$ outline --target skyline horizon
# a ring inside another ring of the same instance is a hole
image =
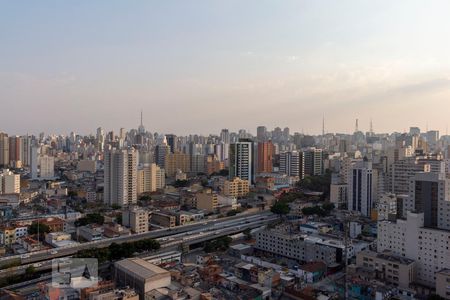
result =
[[[406,124],[413,123],[445,132],[448,122],[447,113],[450,108],[450,40],[442,38],[450,34],[449,20],[450,2],[434,0],[434,5],[423,5],[419,2],[382,0],[375,2],[346,0],[333,2],[287,0],[275,5],[269,1],[238,1],[214,2],[199,0],[192,3],[153,2],[141,1],[130,3],[117,0],[101,0],[88,3],[50,2],[45,0],[38,3],[7,2],[0,13],[0,36],[3,42],[0,48],[0,97],[5,109],[0,127],[9,132],[69,132],[73,128],[85,134],[100,124],[106,128],[133,128],[138,118],[135,113],[139,107],[147,112],[147,126],[158,132],[201,133],[220,130],[215,124],[228,124],[236,128],[254,128],[256,123],[272,127],[281,123],[299,132],[321,133],[323,114],[326,119],[326,127],[338,132],[352,132],[355,118],[363,120],[361,128],[368,128],[369,118],[374,119],[375,132],[404,131]]]

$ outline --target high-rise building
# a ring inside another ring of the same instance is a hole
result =
[[[413,211],[419,213],[423,213],[424,219],[424,226],[430,228],[436,228],[450,230],[450,179],[448,179],[444,173],[418,172],[410,181],[410,193],[404,204],[404,210],[403,214],[406,215],[406,211]]]
[[[18,136],[10,136],[9,139],[9,165],[13,167],[17,167],[18,168],[22,166],[22,162],[23,160],[22,156],[23,150],[23,144],[22,139]]]
[[[229,174],[230,179],[237,177],[244,180],[248,180],[249,184],[255,183],[254,153],[253,142],[249,140],[241,139],[240,141],[230,145],[229,158],[230,161]]]
[[[167,134],[166,137],[167,143],[170,148],[170,152],[173,153],[177,152],[178,150],[177,140],[177,136],[173,134]]]
[[[372,163],[365,159],[356,161],[350,168],[349,177],[347,181],[348,183],[348,198],[347,196],[348,203],[347,210],[360,212],[363,215],[368,217],[371,215],[371,211],[373,207],[373,192]]]
[[[124,150],[112,149],[104,152],[104,202],[109,205],[127,206],[137,202],[137,154],[134,149]]]
[[[39,177],[42,179],[52,179],[55,177],[54,170],[54,158],[53,156],[45,155],[40,155],[39,158]]]
[[[0,193],[6,194],[19,193],[20,193],[20,176],[19,174],[15,174],[9,170],[8,169],[4,169],[2,173],[0,173]]]
[[[181,170],[182,172],[186,173],[190,172],[190,155],[178,152],[176,153],[168,153],[165,159],[165,171],[168,177],[174,177],[177,171],[177,170]]]
[[[285,174],[289,176],[298,176],[301,180],[304,176],[303,169],[303,157],[301,153],[297,151],[290,151],[286,152],[280,153],[280,167],[279,169],[280,173]]]
[[[414,260],[416,263],[417,282],[428,287],[435,287],[436,279],[436,273],[443,269],[450,269],[450,250],[449,252],[450,231],[424,227],[424,213],[415,213],[408,211],[405,219],[398,219],[394,221],[388,220],[379,221],[378,226],[377,251],[380,253],[387,251],[399,256]]]
[[[303,155],[304,175],[307,176],[315,176],[322,175],[323,173],[323,151],[322,149],[314,148],[309,148],[303,151]]]
[[[225,144],[230,144],[230,134],[228,129],[222,129],[220,135],[220,140]]]
[[[257,141],[261,143],[261,142],[265,142],[267,139],[267,128],[264,126],[258,126],[257,129]]]
[[[9,165],[9,141],[8,134],[1,132],[0,133],[0,165],[5,167]]]
[[[269,142],[262,142],[258,143],[258,170],[257,168],[258,173],[271,173],[273,170],[273,163],[274,147],[271,141],[267,141]]]
[[[155,149],[154,156],[155,154],[155,163],[162,168],[165,168],[166,162],[166,158],[167,156],[170,152],[170,148],[167,144],[164,137],[164,141],[156,146]]]

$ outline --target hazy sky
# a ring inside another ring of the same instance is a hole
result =
[[[94,132],[98,126],[111,129],[138,127],[140,110],[144,109],[144,124],[148,130],[167,133],[214,133],[225,127],[234,130],[242,128],[255,132],[258,125],[290,127],[292,132],[320,133],[324,114],[328,132],[352,132],[356,118],[360,119],[360,128],[367,131],[371,117],[376,132],[399,131],[415,126],[439,129],[444,135],[449,118],[450,104],[450,1],[381,1],[343,0],[275,1],[251,0],[160,1],[95,0],[75,1],[32,1],[0,0],[0,130],[15,134],[46,132],[65,133],[72,131],[83,133]]]

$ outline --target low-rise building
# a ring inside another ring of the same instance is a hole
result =
[[[239,198],[246,196],[249,192],[249,184],[248,180],[244,180],[239,178],[240,177],[236,177],[231,180],[225,180],[223,183],[223,194],[228,197],[232,197]]]
[[[356,257],[356,266],[367,268],[376,273],[376,278],[402,288],[409,288],[414,281],[416,276],[415,263],[413,260],[394,255],[388,252],[382,253],[377,253],[369,250],[365,250],[358,253]]]
[[[209,189],[208,189],[196,194],[196,209],[199,209],[204,210],[207,212],[215,212],[217,209],[218,205],[218,201],[217,194]]]
[[[139,258],[130,258],[115,263],[114,266],[115,271],[114,274],[117,286],[128,286],[136,290],[139,295],[139,300],[144,300],[146,294],[152,290],[169,286],[171,283],[171,279],[170,272]]]
[[[436,273],[436,294],[441,297],[445,299],[450,299],[450,269],[443,269]]]
[[[53,247],[64,247],[77,244],[77,242],[73,241],[70,234],[63,232],[51,232],[47,234],[46,235],[45,239],[46,243],[47,243]]]
[[[170,212],[159,211],[155,211],[151,213],[151,223],[158,226],[171,228],[176,226],[176,215]]]
[[[87,241],[92,241],[101,240],[103,237],[103,228],[101,227],[97,227],[89,225],[85,226],[82,226],[77,228],[77,236],[82,238]]]
[[[122,216],[122,224],[130,228],[133,233],[144,233],[148,231],[149,227],[149,213],[147,210],[134,206],[133,206],[123,211]]]

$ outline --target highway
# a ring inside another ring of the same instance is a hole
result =
[[[42,271],[51,269],[51,259],[70,256],[83,249],[108,247],[112,242],[119,243],[135,241],[147,238],[154,238],[160,242],[161,246],[160,252],[167,251],[167,248],[173,248],[182,244],[192,244],[210,240],[216,237],[238,233],[248,228],[252,229],[266,225],[278,217],[269,212],[261,212],[256,214],[243,215],[226,220],[222,219],[205,221],[199,223],[168,229],[162,229],[140,234],[102,240],[93,242],[89,242],[65,248],[61,248],[30,253],[28,257],[20,256],[15,256],[15,259],[20,258],[23,265],[2,270],[0,270],[0,277],[9,276],[15,274],[23,274],[28,266],[32,266],[38,271]]]

